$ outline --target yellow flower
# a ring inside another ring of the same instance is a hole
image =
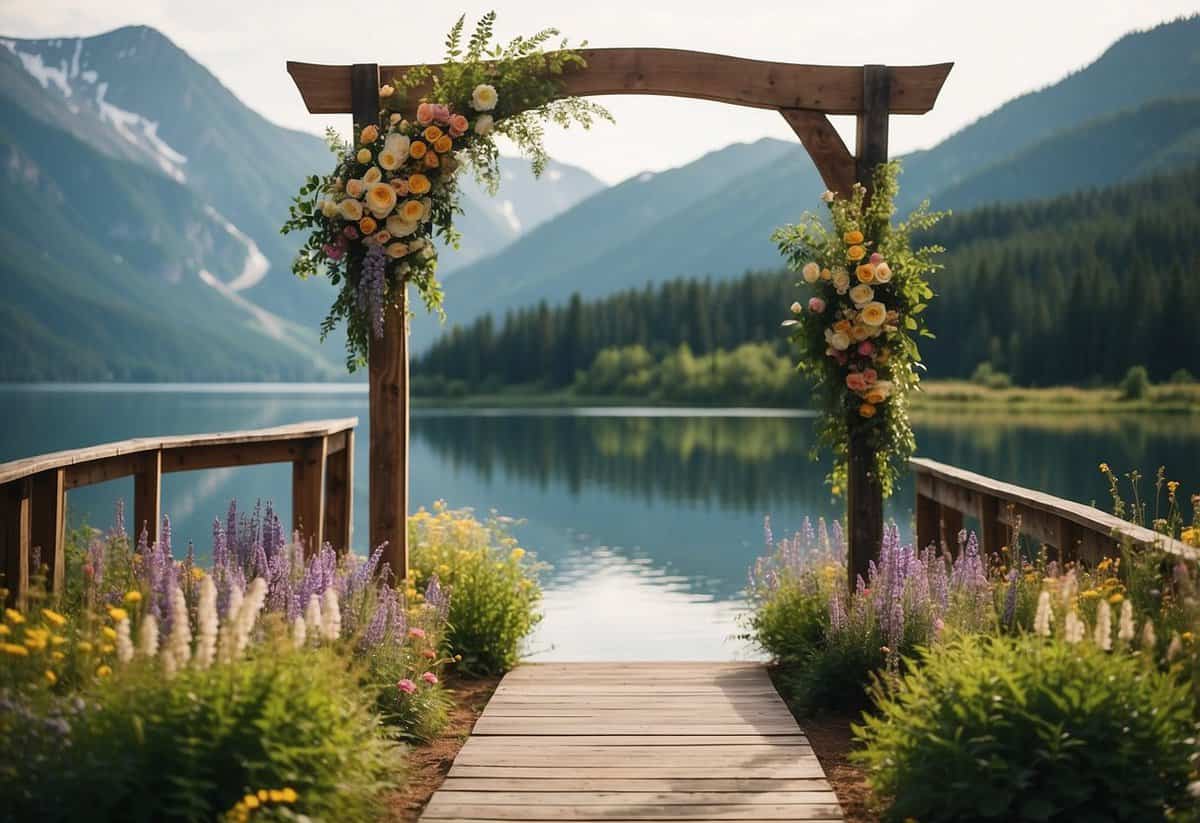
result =
[[[408,200],[400,207],[400,215],[403,220],[410,223],[415,223],[421,220],[424,213],[424,207],[418,200]]]
[[[452,147],[452,139],[447,135],[443,135],[434,142],[434,147],[437,152],[444,154],[450,151]]]
[[[247,794],[242,801],[247,808],[252,809],[259,807],[260,804],[257,796],[253,794]]]
[[[292,787],[284,787],[281,791],[283,802],[288,803],[294,803],[299,798],[297,793]]]
[[[90,653],[93,649],[93,643],[86,641],[81,641],[77,643],[77,650],[83,653]]]
[[[1191,642],[1194,638],[1193,632],[1186,631],[1181,634],[1181,639],[1185,642]]]
[[[132,605],[139,603],[142,599],[142,594],[136,590],[131,590],[124,595],[124,600],[127,604]]]
[[[50,640],[51,644],[57,646],[62,645],[68,642],[66,637],[59,635],[51,635]]]
[[[14,624],[20,624],[25,622],[24,616],[19,612],[11,608],[7,608],[5,611],[5,615],[8,620]]]
[[[28,650],[23,646],[10,643],[0,644],[0,650],[7,654],[15,656],[28,656]]]
[[[427,144],[419,140],[414,140],[410,146],[409,154],[416,159],[420,159],[425,156],[428,149]]]
[[[257,797],[261,802],[266,803],[270,798],[270,793],[265,789],[260,789],[257,793]]]
[[[872,418],[876,413],[876,409],[874,405],[870,403],[863,403],[859,408],[859,413],[862,418]]]
[[[1109,473],[1110,470],[1109,465],[1105,462],[1101,462],[1099,465],[1099,471],[1102,473]]]
[[[844,232],[843,239],[846,244],[850,246],[857,245],[863,243],[864,237],[863,232],[856,230]]]
[[[875,282],[875,275],[876,271],[874,266],[868,263],[857,266],[856,272],[857,279],[864,284],[869,284]]]
[[[6,625],[0,624],[0,636],[8,636],[11,632],[10,628]]]
[[[283,791],[276,789],[271,789],[268,793],[269,800],[274,803],[281,803],[283,798]]]
[[[101,654],[107,654],[112,653],[115,649],[114,645],[108,644],[103,644],[100,648]]]
[[[199,582],[203,580],[205,576],[204,570],[198,567],[192,567],[191,574],[194,581]]]
[[[514,560],[519,560],[523,558],[526,553],[524,549],[517,547],[519,548],[514,548],[510,554],[510,557]]]
[[[376,220],[369,216],[364,216],[358,223],[359,230],[366,235],[372,234],[376,230],[377,226]]]
[[[423,132],[424,139],[429,143],[434,143],[444,135],[441,129],[433,125],[429,125]]]
[[[1100,593],[1094,589],[1090,589],[1082,593],[1081,597],[1085,599],[1097,599],[1100,597]]]
[[[848,260],[855,261],[862,260],[866,253],[865,248],[861,245],[851,245],[847,251]]]
[[[372,152],[367,148],[361,148],[356,155],[356,160],[361,164],[365,164],[370,162],[372,158]]]
[[[865,306],[861,313],[860,318],[866,325],[880,327],[885,321],[887,313],[886,308],[882,302],[874,301]]]
[[[56,684],[58,679],[56,674],[51,670],[46,670],[44,675],[48,683],[52,686]]]
[[[1119,604],[1124,600],[1124,596],[1119,592],[1111,595],[1108,599],[1110,604],[1114,605]]]
[[[60,651],[53,651],[51,654],[51,658],[56,661],[62,661],[65,657],[64,653]]]
[[[50,609],[43,608],[41,613],[46,620],[56,626],[61,627],[67,622],[67,618],[63,615]]]
[[[115,607],[110,607],[108,611],[110,618],[115,622],[119,622],[128,619],[128,613],[123,608]]]
[[[96,673],[97,676],[103,678],[111,675],[112,671],[111,667],[107,665],[102,665],[97,668]]]
[[[410,192],[416,195],[424,194],[430,190],[431,185],[429,179],[423,174],[418,173],[412,175],[408,180]]]
[[[397,195],[393,187],[384,183],[374,183],[368,190],[366,196],[366,204],[376,218],[382,219],[389,215],[396,205]]]
[[[107,639],[111,640],[115,640],[117,637],[116,631],[111,627],[102,627],[101,632]]]
[[[1200,531],[1195,528],[1190,528],[1182,530],[1181,534],[1181,540],[1186,543],[1193,545],[1200,545]]]

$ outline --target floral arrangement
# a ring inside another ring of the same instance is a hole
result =
[[[816,215],[806,214],[799,224],[782,227],[772,236],[793,269],[802,275],[806,298],[791,305],[792,317],[783,324],[794,329],[790,337],[800,350],[798,369],[812,380],[825,408],[819,423],[818,447],[825,445],[834,451],[835,464],[830,481],[837,493],[844,485],[849,438],[862,435],[876,453],[877,469],[885,495],[890,494],[893,484],[916,445],[906,414],[905,395],[918,384],[921,359],[916,338],[933,336],[921,316],[934,294],[924,276],[940,267],[932,258],[943,250],[938,245],[912,249],[911,233],[928,229],[942,217],[923,204],[905,221],[892,226],[899,165],[891,163],[877,167],[871,196],[857,183],[847,199],[826,191],[821,198],[828,206],[831,228]]]
[[[295,199],[282,232],[303,231],[309,233],[292,270],[303,279],[323,272],[339,291],[322,327],[323,339],[341,320],[347,322],[347,366],[351,371],[366,362],[369,339],[382,337],[386,312],[410,282],[416,286],[429,310],[442,312],[442,292],[438,282],[436,236],[452,246],[458,243],[452,220],[460,210],[457,174],[468,165],[493,194],[499,183],[497,136],[506,137],[532,159],[535,175],[541,173],[548,159],[542,144],[544,123],[590,127],[597,117],[612,120],[606,109],[578,98],[561,97],[562,73],[586,66],[584,59],[563,40],[558,50],[544,51],[543,46],[559,32],[547,28],[530,37],[518,37],[505,46],[492,45],[495,12],[483,16],[463,46],[464,17],[459,19],[446,38],[446,61],[436,72],[422,65],[379,88],[381,108],[377,122],[355,124],[354,143],[345,143],[331,131],[329,143],[340,159],[331,175],[309,177]]]

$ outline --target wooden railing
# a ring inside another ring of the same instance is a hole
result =
[[[64,574],[64,531],[67,490],[128,476],[134,477],[133,513],[135,534],[147,527],[151,541],[156,540],[161,517],[161,477],[164,473],[285,462],[292,463],[292,496],[293,528],[302,531],[310,548],[328,541],[341,551],[349,547],[351,538],[354,434],[357,418],[305,422],[272,428],[234,432],[135,439],[46,454],[0,464],[0,569],[11,600],[28,588],[32,552],[37,548],[54,591],[62,589]]]
[[[910,464],[916,479],[916,526],[918,546],[942,542],[954,548],[965,515],[978,519],[978,534],[983,552],[992,553],[1011,543],[1013,527],[1019,522],[1020,533],[1058,550],[1060,557],[1094,563],[1106,556],[1113,556],[1118,545],[1125,541],[1138,545],[1151,545],[1190,559],[1200,559],[1200,550],[1092,507],[1030,489],[996,480],[976,473],[928,459],[911,459]]]

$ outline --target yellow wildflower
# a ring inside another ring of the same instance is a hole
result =
[[[41,612],[44,618],[49,622],[55,626],[61,627],[67,622],[67,618],[63,615],[45,607]]]
[[[127,604],[132,605],[139,603],[142,599],[142,595],[140,591],[134,590],[125,593],[124,600]]]
[[[253,794],[248,794],[243,798],[242,802],[247,808],[252,809],[258,808],[260,804],[257,796]]]
[[[286,787],[281,790],[282,797],[284,803],[294,803],[299,798],[297,793],[292,787]]]
[[[1109,603],[1114,605],[1119,604],[1124,600],[1124,596],[1118,592],[1112,594],[1108,599]]]
[[[88,641],[81,641],[77,643],[77,650],[84,653],[90,653],[93,649],[93,644]]]
[[[115,607],[109,607],[108,612],[111,619],[115,622],[119,622],[128,619],[128,613],[123,608]]]
[[[110,654],[115,650],[115,646],[111,644],[102,644],[100,647],[100,652],[103,654]]]
[[[1186,631],[1181,634],[1181,639],[1185,642],[1191,642],[1194,638],[1193,632]]]
[[[56,684],[58,679],[56,674],[51,670],[46,670],[44,675],[48,683],[52,686]]]
[[[103,678],[111,675],[112,671],[111,667],[107,665],[102,665],[97,668],[96,673],[97,676]]]
[[[1166,485],[1169,492],[1173,497],[1178,489],[1180,485],[1179,481],[1168,481]]]
[[[276,803],[282,802],[283,794],[282,790],[275,789],[271,789],[268,793],[269,798],[271,802]]]
[[[519,560],[523,558],[526,553],[524,549],[517,547],[519,548],[514,548],[510,554],[510,557],[514,560]]]
[[[1080,596],[1086,599],[1098,599],[1100,596],[1100,592],[1095,589],[1090,589],[1083,592]]]
[[[204,570],[198,567],[193,567],[191,573],[193,580],[197,582],[201,582],[204,578],[205,574]]]
[[[1099,465],[1099,472],[1108,474],[1110,471],[1109,465],[1105,462],[1101,462]]]
[[[261,789],[257,791],[257,796],[260,801],[264,803],[268,802],[269,798],[269,792],[265,789]]]
[[[68,642],[67,638],[63,636],[59,635],[51,635],[50,640],[51,644],[55,646],[59,646],[64,644]]]
[[[23,646],[10,643],[0,644],[0,650],[7,654],[15,656],[28,656],[28,650]]]
[[[56,661],[61,661],[65,658],[65,654],[60,651],[53,651],[51,654],[51,658]]]
[[[25,622],[24,616],[17,610],[10,608],[5,608],[5,615],[8,620],[14,624],[20,624]]]
[[[0,636],[8,636],[11,632],[10,628],[6,625],[0,624]]]
[[[110,640],[114,640],[117,638],[117,634],[115,630],[111,627],[102,627],[101,632],[106,638]]]

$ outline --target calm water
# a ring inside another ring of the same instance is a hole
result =
[[[546,619],[529,648],[535,659],[713,659],[750,655],[735,636],[747,568],[761,549],[763,516],[770,515],[777,533],[798,527],[804,515],[838,517],[840,508],[821,483],[827,467],[809,461],[812,419],[776,411],[633,409],[462,412],[420,409],[413,412],[411,466],[413,507],[440,499],[484,513],[491,510],[523,519],[515,532],[527,547],[552,566],[546,577]],[[309,419],[358,416],[354,532],[361,541],[367,533],[367,397],[362,386],[158,386],[0,387],[5,424],[0,434],[0,461],[56,450],[139,436],[265,427]],[[1096,468],[1098,460],[1151,475],[1162,463],[1190,490],[1200,485],[1200,421],[1187,417],[1096,418],[945,415],[917,423],[920,454],[1083,502],[1106,501],[1106,488]],[[165,475],[164,510],[171,515],[177,540],[194,540],[199,556],[208,556],[211,524],[235,497],[244,503],[273,498],[286,523],[290,516],[290,468],[280,465]],[[70,520],[107,526],[115,498],[132,498],[131,478],[71,492]],[[909,532],[912,491],[903,487],[889,502],[889,513]]]

